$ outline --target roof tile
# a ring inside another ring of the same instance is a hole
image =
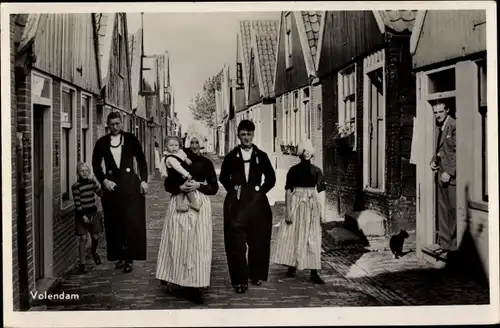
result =
[[[244,60],[243,69],[245,70],[246,76],[249,76],[250,60],[251,34],[251,30],[254,30],[257,34],[264,33],[277,33],[279,22],[275,20],[244,20],[240,22],[240,30],[242,45],[242,49]]]
[[[313,61],[315,61],[316,57],[318,44],[319,40],[320,26],[320,21],[325,12],[322,11],[301,11],[302,15],[307,38],[308,39]]]
[[[407,31],[411,32],[413,28],[418,10],[381,10],[383,11],[378,11],[385,25],[391,29],[397,32],[402,32],[407,30]]]
[[[264,92],[264,96],[267,97],[271,94],[274,75],[275,65],[275,57],[277,49],[277,35],[276,30],[274,32],[262,33],[256,34],[257,53],[260,65],[260,72],[262,77],[263,83],[262,87]]]

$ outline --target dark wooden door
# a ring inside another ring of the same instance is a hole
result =
[[[34,249],[35,253],[35,276],[37,280],[44,277],[44,223],[44,214],[43,201],[44,203],[43,186],[44,175],[43,166],[43,154],[44,156],[43,146],[44,142],[43,137],[43,107],[35,106],[33,113],[34,120],[33,129],[33,196],[34,194],[33,203],[34,233],[35,245]]]

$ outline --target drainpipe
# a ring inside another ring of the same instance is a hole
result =
[[[23,143],[22,132],[18,132],[16,138],[16,189],[17,215],[16,221],[17,223],[17,244],[18,252],[17,256],[18,260],[19,272],[20,306],[21,310],[26,310],[30,308],[29,293],[29,280],[27,260],[28,256],[27,247],[27,240],[26,231],[27,227],[26,204],[26,192],[23,168]]]

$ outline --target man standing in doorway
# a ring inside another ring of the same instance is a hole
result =
[[[267,154],[252,144],[256,125],[248,120],[243,120],[238,127],[238,137],[241,144],[228,153],[221,166],[220,181],[228,193],[224,202],[224,234],[225,248],[231,281],[236,293],[244,293],[248,287],[249,278],[252,284],[259,285],[268,278],[272,224],[272,212],[266,194],[275,186],[276,178],[272,165]],[[248,263],[247,260],[247,244],[248,246]],[[262,184],[263,175],[265,180]]]
[[[186,148],[186,142],[188,133],[185,133],[183,138],[182,136],[182,144],[181,148]]]
[[[441,248],[436,252],[446,255],[449,251],[453,251],[457,249],[457,228],[456,205],[456,120],[449,115],[449,107],[443,103],[438,103],[433,106],[433,110],[436,120],[436,140],[437,142],[435,154],[430,164],[431,169],[435,175],[437,198],[437,214],[439,234],[438,243]]]
[[[108,261],[117,261],[116,268],[123,268],[125,273],[132,272],[133,260],[146,260],[147,244],[146,240],[145,195],[148,190],[148,175],[146,159],[139,140],[131,133],[122,131],[122,119],[119,112],[112,112],[108,115],[107,124],[111,132],[97,140],[93,153],[92,164],[94,174],[103,187],[102,203],[103,207]],[[134,159],[135,158],[139,172],[134,172]],[[102,165],[104,160],[105,170]]]

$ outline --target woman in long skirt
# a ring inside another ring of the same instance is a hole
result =
[[[200,154],[200,137],[192,136],[187,140],[191,147],[185,151],[192,162],[190,170],[195,183],[186,182],[180,188],[170,183],[168,176],[165,181],[165,188],[171,195],[162,233],[157,263],[156,276],[164,284],[169,283],[188,288],[190,298],[193,302],[201,304],[203,301],[201,288],[210,286],[210,279],[212,252],[212,222],[211,203],[207,195],[215,195],[218,190],[218,182],[214,167],[210,160]],[[186,212],[177,212],[177,197],[173,196],[180,192],[188,192],[197,190],[196,196],[201,206],[199,212],[190,209]],[[166,171],[165,162],[161,163],[160,170],[164,177]]]
[[[325,185],[323,175],[320,169],[314,165],[310,161],[314,153],[314,149],[310,140],[304,140],[299,144],[298,149],[301,159],[300,163],[290,168],[287,174],[285,187],[286,191],[286,213],[280,225],[275,244],[274,251],[271,257],[271,262],[288,266],[287,277],[295,277],[296,270],[311,269],[310,280],[317,284],[325,284],[318,272],[321,268],[321,223],[325,217]]]

